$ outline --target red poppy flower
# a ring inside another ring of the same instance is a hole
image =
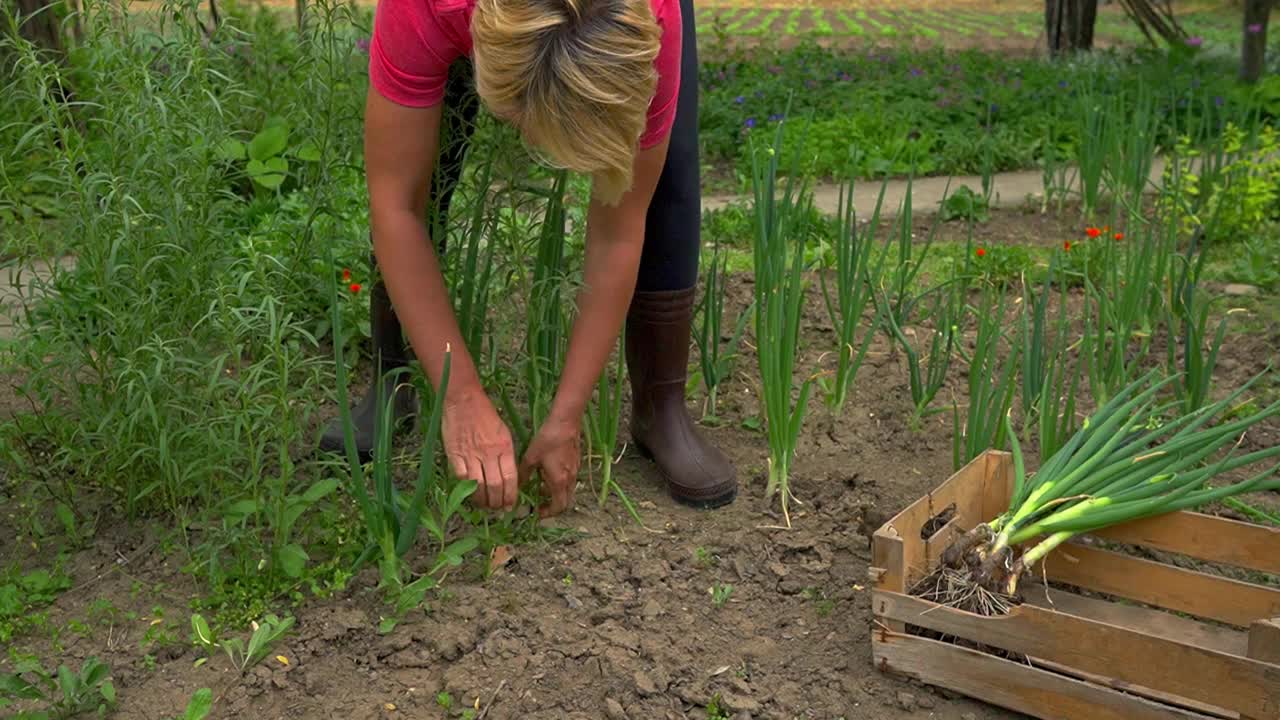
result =
[[[976,249],[976,257],[981,258],[985,256],[986,252],[984,248],[980,247]]]
[[[1067,251],[1071,250],[1072,244],[1070,241],[1064,241],[1063,245],[1063,249]]]
[[[1086,230],[1086,235],[1090,238],[1096,238],[1100,236],[1102,232],[1099,228],[1093,227],[1087,227]]]
[[[344,282],[351,282],[351,270],[348,268],[344,268],[342,271],[342,277]]]
[[[354,294],[358,294],[360,291],[362,286],[358,283],[351,283],[349,287],[350,291]]]
[[[1122,241],[1125,237],[1123,232],[1119,232],[1115,233],[1114,238],[1117,241]]]

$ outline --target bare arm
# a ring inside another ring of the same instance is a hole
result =
[[[442,107],[409,108],[394,104],[371,89],[366,100],[365,152],[374,248],[380,270],[402,324],[418,358],[433,384],[438,384],[442,372],[446,346],[451,349],[451,375],[449,395],[481,391],[478,374],[464,344],[443,279],[438,259],[424,222],[439,141]]]
[[[645,233],[645,222],[651,199],[665,163],[667,142],[640,152],[636,159],[633,187],[615,207],[593,201],[588,210],[584,284],[577,298],[578,315],[573,326],[564,370],[552,408],[552,416],[581,419],[595,384],[609,358],[621,329],[634,292]]]
[[[475,365],[462,338],[436,254],[424,221],[439,142],[442,107],[408,108],[390,102],[371,88],[367,97],[365,127],[365,153],[375,256],[394,306],[415,353],[433,385],[439,386],[447,351],[450,355],[451,368],[444,409],[443,430],[445,451],[456,476],[478,482],[473,501],[481,507],[510,508],[516,503],[518,474],[510,432],[486,396]]]
[[[644,238],[646,214],[666,158],[667,146],[665,142],[659,146],[640,152],[636,159],[633,186],[616,207],[593,201],[588,212],[584,286],[577,299],[579,313],[574,323],[564,368],[548,419],[538,431],[522,461],[522,474],[526,478],[539,469],[550,498],[541,511],[544,516],[558,514],[571,504],[581,456],[579,441],[582,417],[595,385],[614,347],[634,292]]]

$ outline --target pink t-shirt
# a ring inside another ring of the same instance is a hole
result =
[[[471,54],[473,44],[469,27],[476,0],[379,0],[370,49],[370,79],[374,88],[389,101],[409,107],[429,107],[439,103],[443,98],[449,67],[454,60]],[[662,33],[660,50],[655,62],[658,78],[655,94],[650,103],[647,125],[640,142],[642,148],[651,148],[666,138],[673,123],[678,92],[681,49],[681,18],[678,0],[650,0]]]

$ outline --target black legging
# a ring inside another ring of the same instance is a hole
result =
[[[680,0],[682,20],[682,44],[681,75],[675,116],[670,135],[668,155],[647,214],[645,239],[637,282],[637,291],[661,291],[684,290],[694,286],[698,278],[701,209],[698,128],[698,64],[694,9],[692,0]],[[442,144],[432,195],[437,205],[435,218],[447,218],[452,194],[460,176],[479,104],[472,81],[470,63],[464,60],[452,67],[445,94],[446,113],[442,133]],[[434,236],[443,251],[445,234],[442,227],[433,227]]]

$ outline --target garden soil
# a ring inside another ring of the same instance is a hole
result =
[[[793,471],[792,528],[786,529],[776,503],[762,498],[767,448],[763,434],[748,426],[758,411],[750,356],[721,392],[720,422],[706,430],[738,466],[743,490],[734,505],[706,513],[673,504],[652,467],[628,448],[614,472],[643,515],[641,527],[613,500],[598,508],[589,482],[583,481],[574,510],[550,522],[571,532],[569,539],[515,546],[488,578],[468,566],[446,579],[445,591],[383,635],[377,631],[385,606],[368,571],[333,598],[306,601],[295,610],[297,625],[260,665],[240,677],[222,656],[196,668],[200,653],[188,643],[189,602],[202,591],[161,539],[123,524],[100,527],[92,543],[70,555],[72,586],[50,609],[51,622],[67,628],[53,647],[46,632],[19,639],[52,663],[74,665],[94,654],[110,665],[120,702],[117,718],[156,720],[177,716],[197,688],[211,687],[218,699],[212,718],[458,718],[464,709],[483,719],[662,720],[709,718],[708,705],[730,718],[995,720],[1020,716],[880,673],[872,664],[868,536],[881,524],[951,474],[951,414],[937,415],[912,429],[905,359],[879,340],[873,345],[848,407],[834,415],[814,401]],[[1224,348],[1224,370],[1232,383],[1259,371],[1272,356],[1277,334],[1275,325]],[[815,297],[808,310],[804,365],[818,375],[832,368],[830,325]],[[729,310],[740,313],[751,293],[749,278],[737,277],[729,284]],[[962,368],[939,400],[964,402]],[[0,563],[42,552],[41,548],[0,547]],[[0,537],[15,537],[13,509],[0,516]],[[149,648],[146,639],[159,628],[171,633],[170,642]],[[1256,442],[1277,442],[1280,432],[1272,426]],[[108,616],[92,612],[105,601],[117,610]]]

